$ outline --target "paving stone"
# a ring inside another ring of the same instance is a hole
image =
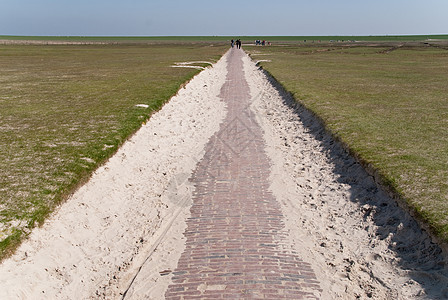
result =
[[[195,186],[191,211],[191,217],[187,220],[186,239],[186,248],[181,257],[170,286],[165,295],[166,299],[314,299],[318,299],[321,289],[311,266],[301,260],[299,254],[286,252],[280,246],[283,235],[283,217],[280,205],[269,190],[270,162],[266,154],[262,131],[249,107],[251,98],[248,85],[244,75],[242,58],[244,54],[241,50],[233,49],[228,57],[228,70],[227,81],[222,87],[220,96],[227,105],[228,113],[219,131],[208,142],[203,160],[199,162],[190,180]]]

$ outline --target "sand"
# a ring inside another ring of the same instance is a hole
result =
[[[162,299],[184,247],[185,240],[183,233],[189,213],[193,188],[188,180],[196,164],[202,157],[205,144],[218,129],[226,114],[226,108],[218,96],[226,77],[226,55],[221,60],[195,77],[139,130],[107,163],[96,171],[89,182],[82,187],[56,211],[43,227],[35,229],[14,256],[0,264],[0,299],[122,299]],[[397,205],[344,149],[328,135],[310,113],[298,105],[252,62],[249,57],[245,57],[245,75],[251,90],[252,109],[264,131],[268,155],[272,163],[271,190],[282,207],[288,237],[283,247],[293,249],[311,264],[321,284],[324,299],[421,299],[425,298],[438,299],[448,298],[448,272],[445,259],[440,249],[409,215],[402,210]]]
[[[419,226],[411,216],[405,212],[382,190],[353,157],[327,133],[311,113],[299,105],[271,78],[258,69],[250,59],[246,58],[246,71],[253,99],[252,108],[259,117],[258,121],[263,127],[270,157],[273,163],[271,178],[273,193],[282,204],[291,243],[290,247],[297,250],[312,264],[324,290],[323,299],[417,299],[427,297],[433,299],[448,299],[448,270],[446,266],[446,259],[441,250]]]
[[[115,298],[113,285],[120,279],[136,272],[134,267],[147,258],[175,217],[188,213],[188,198],[181,193],[188,193],[188,186],[183,181],[203,155],[202,151],[210,136],[218,130],[220,121],[225,117],[225,108],[218,95],[226,77],[225,59],[203,71],[194,78],[158,112],[103,166],[96,171],[89,182],[78,190],[41,228],[36,228],[13,257],[5,261],[0,267],[0,299],[62,299]],[[174,240],[178,245],[170,247],[182,250],[182,240]],[[159,261],[158,266],[162,267],[163,263]]]

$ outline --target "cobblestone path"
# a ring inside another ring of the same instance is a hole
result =
[[[299,254],[284,250],[281,246],[285,237],[283,219],[280,205],[269,190],[270,163],[265,151],[265,145],[261,129],[249,107],[251,98],[248,85],[244,76],[242,58],[244,54],[243,50],[232,49],[227,60],[228,76],[220,95],[227,105],[228,113],[219,132],[212,137],[206,147],[206,154],[199,163],[191,179],[195,186],[191,216],[187,221],[187,228],[185,234],[187,238],[186,247],[173,274],[172,282],[165,295],[167,299],[302,299],[318,299],[321,291],[319,284],[310,265],[302,261]]]

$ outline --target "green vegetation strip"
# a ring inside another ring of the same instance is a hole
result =
[[[448,35],[405,35],[361,36],[16,36],[0,35],[0,40],[22,40],[45,41],[98,42],[149,42],[170,41],[179,43],[184,42],[219,42],[230,41],[230,39],[241,38],[244,43],[253,42],[258,39],[262,40],[280,42],[315,41],[366,41],[370,42],[375,41],[391,41],[389,42],[406,41],[410,42],[414,41],[437,40],[448,40]]]
[[[139,45],[76,46],[72,45],[42,46],[4,45],[0,47],[0,260],[9,254],[35,225],[40,223],[101,164],[116,152],[117,148],[147,120],[152,112],[159,109],[170,97],[174,95],[182,84],[200,71],[192,69],[170,67],[176,62],[197,61],[217,61],[227,48],[223,46],[164,44],[151,46]],[[135,106],[144,103],[148,108]]]
[[[442,242],[448,243],[448,87],[447,83],[448,65],[448,53],[446,49],[427,46],[394,48],[384,47],[309,47],[293,45],[280,47],[255,47],[247,48],[255,60],[271,60],[260,64],[303,104],[321,118],[329,130],[359,156],[361,160],[378,171],[386,184],[395,191]]]

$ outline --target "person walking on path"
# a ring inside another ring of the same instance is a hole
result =
[[[241,41],[239,38],[236,42],[236,45],[238,49],[241,49]]]
[[[231,42],[231,46],[233,49],[234,45],[234,40],[232,38]]]

